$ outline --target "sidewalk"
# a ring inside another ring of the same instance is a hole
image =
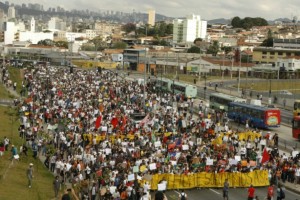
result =
[[[279,181],[279,185],[280,184],[288,190],[298,194],[300,194],[300,184],[295,185],[294,183],[287,182],[287,180],[284,184],[282,181]]]

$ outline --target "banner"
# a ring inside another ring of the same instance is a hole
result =
[[[254,187],[265,186],[269,185],[268,174],[267,170],[257,170],[252,172],[246,173],[234,172],[236,173],[230,173],[226,172],[222,173],[211,173],[201,172],[199,173],[186,175],[182,174],[156,174],[152,176],[151,185],[151,189],[156,190],[158,189],[158,185],[161,180],[167,181],[167,189],[189,189],[198,187],[203,188],[211,188],[211,187],[215,188],[217,187],[222,188],[226,178],[228,181],[230,187],[248,187],[252,184]]]

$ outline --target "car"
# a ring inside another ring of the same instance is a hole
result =
[[[293,93],[292,93],[287,90],[282,90],[278,93],[281,95],[293,95]]]

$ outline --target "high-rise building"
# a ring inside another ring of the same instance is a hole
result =
[[[30,22],[30,32],[35,32],[35,20],[33,16]]]
[[[56,17],[52,17],[48,23],[48,29],[53,29],[65,31],[66,29],[66,22],[61,19],[60,19]]]
[[[148,24],[150,24],[152,26],[156,25],[155,24],[155,10],[152,9],[148,11]]]
[[[15,8],[12,6],[11,5],[8,9],[8,19],[12,19],[15,18],[15,13],[16,15],[15,11]]]
[[[207,21],[202,21],[200,15],[196,15],[192,14],[194,15],[189,15],[184,19],[177,19],[173,20],[173,42],[174,44],[181,43],[188,43],[193,42],[196,38],[200,38],[204,39],[206,38],[207,28]]]

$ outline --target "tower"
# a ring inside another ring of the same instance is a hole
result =
[[[152,26],[156,25],[155,24],[155,10],[149,10],[148,13],[148,24]]]
[[[8,9],[8,19],[12,19],[15,18],[15,8],[12,6],[11,5]]]
[[[33,16],[30,22],[30,32],[35,32],[35,20]]]

